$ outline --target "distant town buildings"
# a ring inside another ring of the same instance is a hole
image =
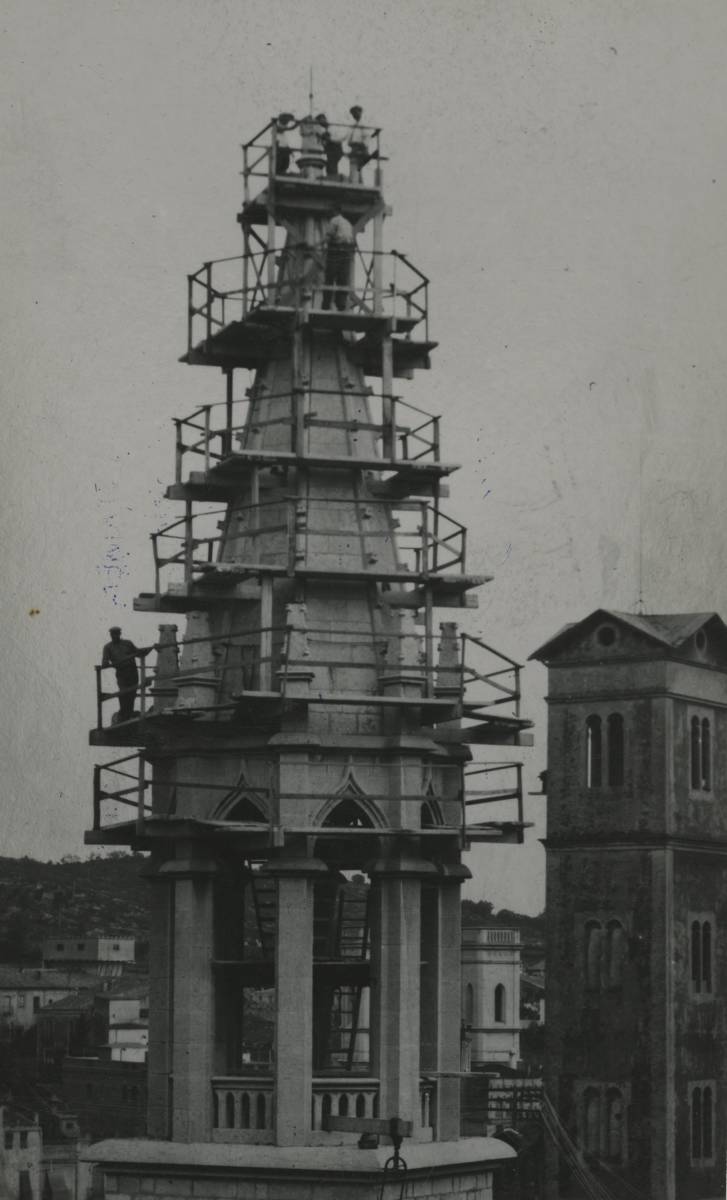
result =
[[[46,1006],[64,998],[72,991],[89,983],[88,976],[78,972],[19,967],[0,964],[0,1041],[6,1040],[19,1030],[25,1030],[34,1025],[41,1010]]]
[[[135,962],[136,942],[132,937],[90,937],[86,938],[59,936],[44,940],[42,948],[43,967],[58,967],[63,966],[69,969],[81,969],[92,970],[100,975],[117,976]]]

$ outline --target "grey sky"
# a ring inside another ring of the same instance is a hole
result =
[[[442,415],[445,457],[461,463],[446,510],[470,525],[471,568],[495,570],[469,628],[522,659],[560,626],[600,605],[633,608],[638,597],[638,529],[642,526],[644,602],[652,611],[720,609],[725,552],[722,389],[725,364],[727,9],[721,0],[561,0],[460,3],[185,0],[6,0],[3,24],[3,335],[2,509],[4,601],[2,851],[51,857],[77,851],[90,818],[90,766],[108,756],[85,745],[94,717],[93,665],[114,620],[138,643],[154,641],[155,621],[132,614],[132,597],[153,582],[148,533],[178,513],[160,498],[173,473],[173,419],[223,395],[220,376],[176,363],[185,346],[185,276],[207,259],[239,253],[240,144],[282,108],[305,110],[309,63],[315,68],[316,108],[341,118],[355,99],[385,132],[388,198],[394,209],[386,244],[406,252],[431,278],[432,332],[440,343],[431,372],[406,386],[405,398]],[[530,800],[528,815],[537,823],[525,850],[480,851],[469,860],[477,876],[468,894],[536,912],[543,904],[542,801]],[[525,711],[536,719],[538,748],[527,753],[530,787],[545,761],[544,671],[533,665],[525,672]]]

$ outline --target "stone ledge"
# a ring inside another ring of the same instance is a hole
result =
[[[352,1178],[379,1175],[392,1152],[391,1146],[362,1150],[356,1146],[316,1147],[289,1147],[187,1143],[141,1139],[113,1139],[90,1145],[82,1155],[82,1160],[107,1168],[122,1179],[127,1173],[154,1172],[189,1175],[213,1173],[225,1175],[245,1174],[248,1178],[273,1174],[278,1177],[324,1176],[328,1173],[338,1173]],[[505,1142],[489,1137],[472,1137],[450,1142],[430,1143],[403,1143],[401,1152],[410,1172],[425,1171],[432,1175],[480,1172],[517,1157],[515,1150]]]

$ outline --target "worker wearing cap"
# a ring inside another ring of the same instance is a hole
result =
[[[331,306],[331,299],[335,296],[335,306],[340,311],[345,311],[348,305],[352,266],[355,250],[355,236],[352,224],[343,216],[339,206],[333,212],[326,231],[325,285],[323,295],[322,308],[327,311]]]
[[[345,135],[340,126],[329,124],[325,114],[321,113],[316,116],[316,121],[323,129],[323,146],[326,157],[326,173],[328,178],[338,179],[338,166],[343,153],[343,140]]]
[[[115,721],[124,721],[132,719],[134,715],[134,705],[139,678],[136,659],[139,652],[133,642],[121,637],[121,627],[114,626],[109,629],[111,640],[104,645],[101,667],[114,667],[119,694],[119,711]]]
[[[370,158],[368,130],[360,124],[363,111],[360,105],[353,105],[349,111],[354,120],[354,124],[349,133],[347,140],[349,159],[349,181],[353,183],[362,183],[361,171]]]

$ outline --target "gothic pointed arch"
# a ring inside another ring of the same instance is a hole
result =
[[[374,828],[383,828],[387,824],[377,805],[362,794],[348,792],[331,797],[315,816],[314,823],[320,826],[330,826]]]
[[[223,795],[212,812],[212,818],[217,820],[247,822],[268,821],[270,817],[269,808],[265,794],[258,788],[251,787],[243,768],[231,789]]]

